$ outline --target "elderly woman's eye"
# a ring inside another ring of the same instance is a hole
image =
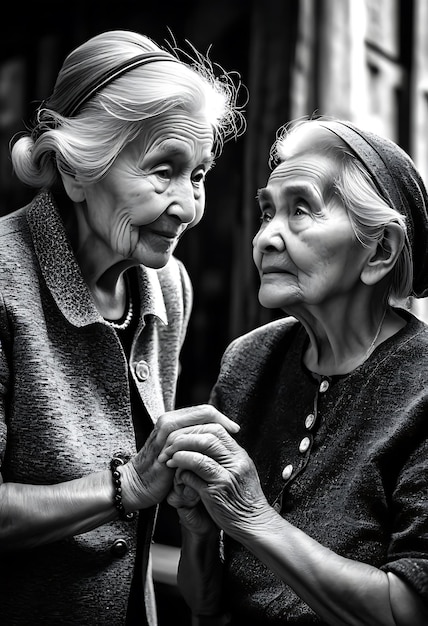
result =
[[[297,216],[308,215],[310,212],[307,202],[303,201],[298,201],[294,206],[293,215]]]
[[[197,170],[192,176],[192,180],[193,184],[198,185],[199,185],[204,182],[206,175],[206,171],[203,169],[199,170]]]
[[[154,172],[157,177],[163,180],[169,180],[171,177],[171,169],[169,168],[159,168]]]
[[[259,219],[261,224],[265,223],[270,222],[273,216],[271,211],[264,209],[262,211],[261,209],[261,214]]]

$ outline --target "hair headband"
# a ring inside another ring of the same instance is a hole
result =
[[[143,53],[126,60],[110,69],[85,87],[82,92],[76,94],[67,107],[62,113],[64,116],[71,117],[88,101],[100,90],[127,72],[138,67],[154,62],[167,60],[179,63],[182,62],[167,52],[160,51]]]
[[[424,297],[428,294],[428,195],[422,179],[409,155],[396,144],[390,140],[370,132],[361,130],[349,122],[335,121],[322,121],[321,124],[342,139],[352,150],[369,173],[380,194],[390,206],[398,211],[407,218],[408,230],[408,235],[410,243],[413,268],[413,289],[415,297]]]

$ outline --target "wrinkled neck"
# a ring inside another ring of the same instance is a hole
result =
[[[305,311],[292,313],[303,324],[309,336],[309,343],[303,358],[304,365],[311,371],[321,375],[337,375],[349,373],[368,359],[378,345],[397,332],[405,325],[405,321],[386,303],[383,297],[366,297],[340,299],[328,305],[307,307]]]

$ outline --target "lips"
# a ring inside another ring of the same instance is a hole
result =
[[[280,268],[276,266],[263,266],[261,269],[262,274],[279,273],[289,273],[286,269]]]
[[[150,229],[150,232],[155,235],[167,239],[175,239],[179,237],[181,233],[181,231],[170,231],[155,229]]]

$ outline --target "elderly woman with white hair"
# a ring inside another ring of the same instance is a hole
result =
[[[145,36],[125,30],[100,33],[71,52],[64,61],[51,96],[38,107],[32,130],[17,137],[12,146],[12,163],[19,179],[36,190],[32,203],[0,220],[0,476],[0,622],[5,625],[82,626],[136,624],[157,624],[149,557],[156,507],[171,488],[174,471],[157,462],[158,453],[171,429],[201,421],[201,416],[177,411],[165,418],[163,414],[174,409],[180,350],[184,340],[192,303],[192,288],[186,269],[172,254],[181,236],[202,219],[205,202],[204,181],[225,140],[238,135],[244,127],[237,87],[229,74],[215,75],[211,61],[196,52],[181,59],[181,51],[162,49]],[[233,431],[236,427],[207,408],[203,420],[218,419]]]
[[[407,310],[408,296],[421,297],[428,293],[428,199],[426,189],[411,159],[395,143],[343,120],[320,119],[303,121],[281,132],[271,154],[275,164],[266,186],[258,192],[262,222],[253,242],[254,260],[260,276],[259,300],[265,307],[282,309],[286,315],[235,340],[226,351],[211,399],[214,406],[241,426],[235,438],[220,425],[193,426],[171,434],[159,459],[177,470],[174,490],[168,498],[181,514],[183,545],[179,575],[180,586],[197,623],[243,625],[425,626],[428,622],[428,327]]]

